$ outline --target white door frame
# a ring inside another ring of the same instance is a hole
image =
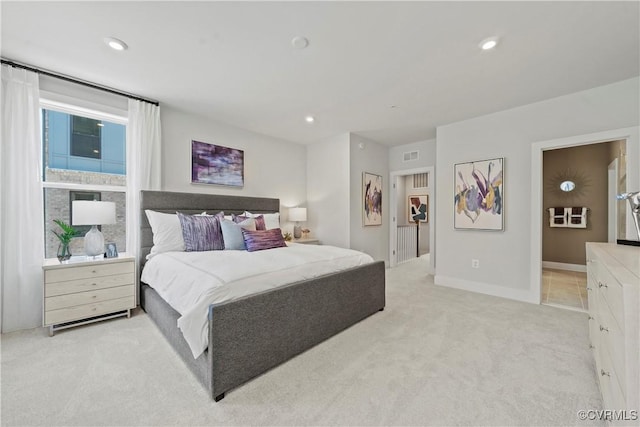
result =
[[[640,177],[637,169],[637,163],[632,163],[632,159],[640,157],[639,127],[630,127],[601,132],[551,140],[536,142],[532,144],[531,153],[531,194],[532,198],[531,209],[531,227],[530,234],[531,250],[530,255],[531,259],[530,286],[533,298],[539,304],[541,300],[542,241],[543,210],[542,196],[543,182],[542,163],[543,151],[554,149],[585,145],[618,140],[627,140],[627,185],[634,187],[640,183]]]
[[[390,267],[397,266],[397,254],[393,254],[397,246],[397,188],[393,187],[398,177],[422,173],[428,173],[429,203],[428,209],[429,239],[430,263],[429,261],[428,274],[435,274],[435,218],[434,214],[435,186],[435,168],[432,166],[395,171],[390,172],[390,178],[389,182],[391,182],[389,212],[394,212],[391,218],[389,230],[390,236],[389,240],[390,244],[389,253]]]
[[[618,228],[618,215],[617,213],[618,201],[615,196],[618,194],[618,190],[619,162],[617,157],[608,166],[607,198],[608,210],[607,208],[608,216],[608,243],[616,243]]]

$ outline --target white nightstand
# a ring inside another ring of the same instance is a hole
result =
[[[299,239],[294,239],[290,241],[294,243],[306,244],[310,244],[319,245],[320,243],[318,239],[312,238],[303,238]]]
[[[44,275],[44,290],[43,326],[49,327],[49,335],[53,336],[54,331],[121,316],[130,317],[130,310],[135,307],[135,257],[122,253],[119,257],[115,258],[92,260],[76,260],[72,258],[71,262],[62,264],[56,259],[46,259],[43,265]]]

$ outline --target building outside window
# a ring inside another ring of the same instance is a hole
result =
[[[106,242],[115,242],[120,253],[126,250],[126,118],[83,109],[71,105],[67,105],[41,100],[42,116],[43,168],[43,186],[45,227],[45,257],[50,258],[55,257],[59,242],[52,231],[59,229],[53,220],[59,219],[72,225],[71,206],[73,200],[99,200],[116,202],[117,224],[100,226]],[[80,237],[73,239],[70,250],[74,256],[84,254],[82,237],[90,227],[86,226],[73,226],[81,232]]]

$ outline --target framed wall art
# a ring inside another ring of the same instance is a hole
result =
[[[240,187],[244,187],[244,151],[242,150],[192,140],[192,183],[211,184]]]
[[[367,172],[363,172],[363,226],[373,226],[382,224],[382,176]]]
[[[428,195],[412,195],[408,197],[408,213],[409,211],[408,219],[409,223],[413,223],[417,221],[424,223],[428,223]]]
[[[455,164],[454,169],[454,229],[487,230],[504,230],[504,202],[503,177],[504,157],[486,160]]]

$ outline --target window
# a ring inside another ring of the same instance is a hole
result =
[[[71,207],[73,200],[91,200],[114,201],[116,205],[117,224],[103,225],[101,229],[106,241],[116,243],[119,252],[126,252],[126,117],[116,116],[60,103],[41,100],[42,117],[43,169],[43,187],[45,227],[45,254],[47,258],[55,257],[59,241],[52,231],[58,229],[53,220],[58,219],[73,225]],[[83,254],[83,236],[90,227],[86,226],[73,226],[81,232],[80,237],[72,240],[71,251],[74,256]]]
[[[74,116],[71,116],[71,126],[70,149],[71,155],[75,156],[98,159],[101,159],[101,129],[104,125],[100,121],[84,117]]]

